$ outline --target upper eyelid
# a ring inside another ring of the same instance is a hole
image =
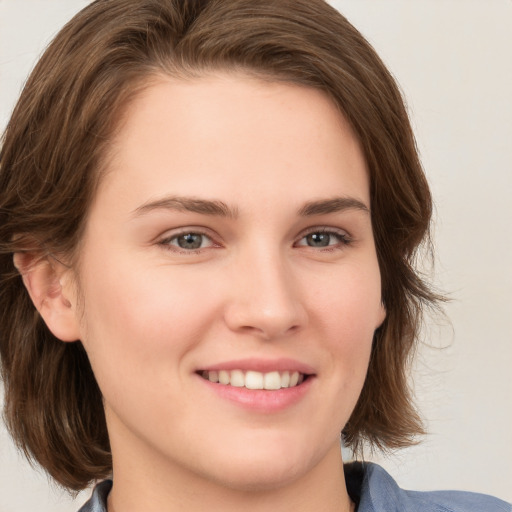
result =
[[[352,238],[351,234],[346,229],[329,226],[315,226],[307,229],[301,232],[297,239],[301,240],[300,239],[309,234],[318,232],[325,233],[331,233],[336,234],[341,236],[345,236],[348,238]]]
[[[187,255],[191,256],[195,254],[199,254],[208,249],[219,248],[220,244],[211,236],[201,230],[195,229],[185,229],[156,239],[156,245],[161,247],[168,251],[176,254]],[[207,247],[202,247],[194,249],[185,249],[176,244],[170,243],[179,237],[191,233],[200,235],[207,238],[210,243]]]
[[[219,248],[220,244],[212,237],[205,233],[194,230],[185,230],[179,232],[173,233],[166,236],[158,237],[155,241],[155,245],[168,252],[183,256],[187,255],[191,256],[195,254],[199,254],[206,250],[210,249]],[[198,234],[207,238],[209,242],[206,247],[192,248],[188,248],[188,249],[180,247],[176,240],[179,237],[189,233],[193,233]]]
[[[211,237],[215,237],[212,230],[209,228],[197,226],[187,226],[166,230],[163,235],[159,235],[159,238],[170,238],[184,234],[191,233],[200,234]],[[319,226],[314,226],[301,230],[298,236],[301,237],[313,232],[324,232],[343,233],[349,235],[349,233],[346,229],[332,226],[317,225]],[[172,231],[172,234],[168,233]]]
[[[213,245],[221,245],[218,239],[223,239],[209,228],[194,226],[186,227],[176,228],[173,230],[169,230],[165,233],[157,237],[156,242],[160,244],[166,243],[180,236],[191,233],[201,235],[206,237],[211,241]],[[325,233],[331,233],[352,240],[352,235],[345,229],[333,226],[319,225],[317,226],[312,226],[301,231],[294,240],[294,244],[310,234],[318,232]]]
[[[302,248],[311,248],[315,250],[332,250],[337,247],[341,248],[340,246],[344,247],[353,244],[354,240],[347,230],[341,228],[337,228],[329,226],[316,226],[308,229],[302,232],[295,240],[293,244],[295,247]],[[332,235],[338,238],[337,243],[319,248],[315,248],[301,243],[307,236],[316,233],[320,233]]]
[[[158,242],[166,241],[183,235],[192,233],[201,235],[207,237],[213,241],[216,237],[210,229],[205,228],[201,227],[191,226],[192,227],[174,228],[176,229],[167,230],[162,234],[157,237],[156,240]]]
[[[345,229],[331,226],[327,226],[321,225],[319,226],[315,226],[308,228],[307,228],[303,231],[307,233],[316,232],[342,232],[346,233],[347,232]]]

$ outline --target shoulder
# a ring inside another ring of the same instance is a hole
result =
[[[508,512],[512,512],[511,504],[490,496],[474,493],[458,491],[439,491],[427,492],[409,491],[401,489],[390,475],[381,467],[375,464],[367,463],[355,463],[345,466],[348,491],[355,500],[359,502],[358,512]]]
[[[388,473],[378,465],[369,463],[353,463],[345,466],[347,487],[352,498],[359,503],[357,511],[362,512],[512,512],[512,505],[491,496],[475,493],[456,491],[443,491],[423,492],[402,490]],[[107,512],[107,497],[112,485],[112,480],[106,480],[96,485],[90,500],[82,506],[78,512]]]
[[[96,485],[94,489],[90,499],[80,508],[78,512],[107,512],[107,498],[110,491],[112,487],[112,480],[105,480]]]

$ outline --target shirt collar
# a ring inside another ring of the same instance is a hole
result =
[[[84,504],[79,510],[78,512],[107,512],[107,498],[113,484],[112,480],[105,480],[97,484],[89,501]]]
[[[512,512],[512,508],[510,504],[492,497],[479,494],[453,491],[421,492],[401,490],[394,479],[382,468],[376,464],[370,463],[353,462],[344,466],[347,490],[351,498],[357,505],[357,512],[425,512],[429,511],[474,512]],[[112,480],[106,480],[96,485],[90,500],[77,512],[107,512],[107,498],[112,486]]]

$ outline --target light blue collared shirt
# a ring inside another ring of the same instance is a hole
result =
[[[370,463],[353,463],[345,465],[347,489],[352,499],[357,505],[357,512],[512,512],[512,505],[496,498],[490,496],[474,493],[458,491],[440,491],[428,492],[408,491],[400,489],[391,476],[380,466]],[[105,480],[96,486],[90,500],[77,512],[107,512],[107,497],[112,485],[112,480]]]

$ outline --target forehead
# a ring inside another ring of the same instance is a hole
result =
[[[195,186],[195,193],[206,193],[211,196],[225,196],[238,190],[237,197],[244,198],[243,190],[254,196],[267,197],[271,192],[270,187],[284,196],[286,191],[294,190],[297,195],[326,195],[330,189],[333,195],[344,194],[344,190],[331,190],[335,188],[358,189],[359,199],[368,203],[368,174],[359,143],[350,126],[327,95],[316,89],[282,82],[271,82],[235,74],[217,75],[185,80],[163,77],[149,85],[128,107],[113,143],[106,182],[118,181],[117,187],[124,186],[126,194],[131,185],[139,197],[150,199],[160,192],[188,195]]]

